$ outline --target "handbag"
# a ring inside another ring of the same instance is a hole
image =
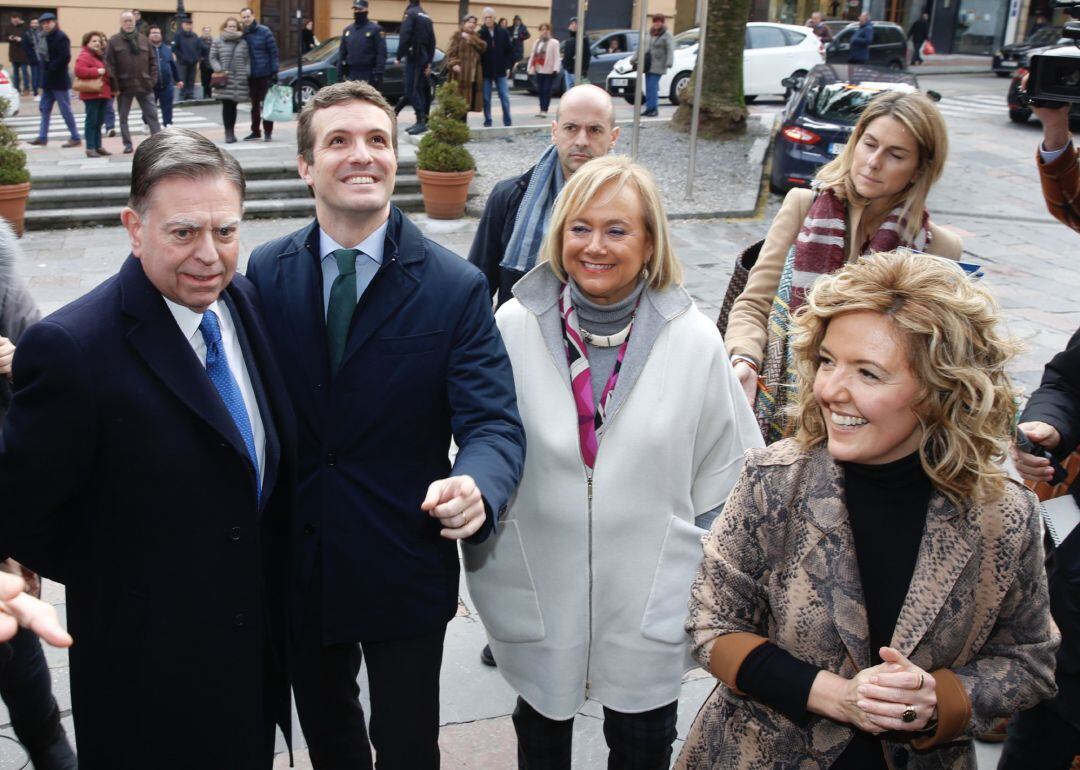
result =
[[[750,271],[755,265],[764,242],[763,238],[745,249],[738,255],[732,274],[727,287],[717,322],[717,326],[722,336],[726,335],[730,312],[735,301],[746,287]]]
[[[214,88],[222,88],[228,85],[229,81],[229,73],[226,71],[220,71],[211,73],[211,86]]]
[[[264,121],[273,122],[288,121],[294,119],[293,100],[293,90],[290,86],[278,85],[273,85],[268,90],[262,105],[261,117]]]
[[[922,44],[921,49],[921,55],[925,56],[930,55],[936,55],[936,49],[933,43],[928,39]]]
[[[787,407],[794,392],[795,380],[789,336],[791,322],[790,303],[795,256],[795,245],[789,248],[777,292],[774,298],[767,322],[768,336],[758,381],[758,391],[754,406],[754,413],[767,446],[787,437],[791,427],[788,423]]]
[[[98,93],[102,91],[104,87],[104,76],[99,76],[94,79],[87,79],[75,77],[72,86],[73,90],[79,93]]]

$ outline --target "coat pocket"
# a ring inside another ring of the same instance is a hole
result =
[[[675,516],[671,516],[661,549],[660,555],[642,620],[641,629],[643,636],[652,640],[672,644],[689,642],[684,625],[689,613],[688,607],[691,585],[702,557],[701,538],[706,532],[693,524]]]
[[[544,624],[534,583],[516,522],[512,520],[500,523],[500,532],[488,538],[484,543],[474,546],[466,544],[463,550],[469,591],[488,633],[496,640],[508,643],[538,642],[545,638]]]

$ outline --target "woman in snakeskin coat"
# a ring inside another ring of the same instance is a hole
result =
[[[749,450],[741,477],[704,542],[704,558],[693,586],[687,625],[697,660],[720,680],[696,718],[677,766],[683,768],[976,768],[971,738],[1000,717],[1031,706],[1054,693],[1053,668],[1058,636],[1050,621],[1039,517],[1034,496],[999,469],[1014,423],[1016,401],[1004,368],[1015,347],[996,332],[996,306],[988,293],[944,259],[900,253],[876,254],[819,281],[792,328],[799,392],[794,408],[798,434],[765,449]]]

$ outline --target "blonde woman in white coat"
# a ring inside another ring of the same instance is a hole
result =
[[[744,449],[761,445],[761,438],[716,329],[681,287],[681,268],[671,248],[665,215],[651,174],[625,157],[609,156],[591,161],[574,174],[557,200],[538,266],[515,285],[515,298],[498,311],[497,322],[513,363],[517,396],[528,442],[525,472],[516,494],[492,536],[484,544],[466,547],[467,578],[502,676],[520,694],[513,719],[518,739],[519,767],[570,768],[573,718],[588,698],[603,704],[611,767],[669,768],[682,673],[692,666],[684,625],[689,591],[701,553],[702,522],[722,505],[741,468]]]

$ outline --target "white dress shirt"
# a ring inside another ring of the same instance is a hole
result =
[[[258,465],[259,479],[264,479],[265,461],[265,432],[251,380],[233,320],[225,303],[218,300],[208,307],[218,316],[224,353],[230,369],[240,389],[251,426]],[[164,297],[167,305],[185,338],[191,346],[201,364],[206,366],[206,343],[199,328],[203,315]]]
[[[383,262],[385,237],[389,219],[359,244],[349,247],[339,244],[320,227],[320,253],[323,281],[324,319],[328,311],[331,287],[339,272],[337,261],[331,254],[338,249],[351,248],[360,250],[363,254],[357,256],[356,271],[357,303]]]

